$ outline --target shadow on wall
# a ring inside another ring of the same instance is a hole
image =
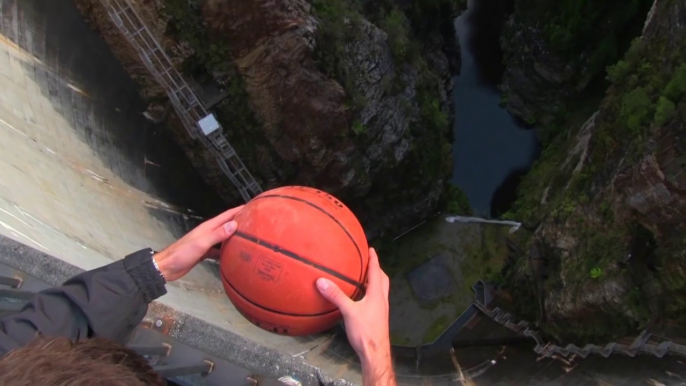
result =
[[[498,187],[493,194],[491,201],[491,218],[501,218],[511,207],[517,198],[517,189],[522,179],[528,174],[529,168],[527,167],[514,169]]]
[[[70,125],[80,140],[87,144],[106,167],[132,187],[182,208],[190,208],[204,215],[211,215],[225,208],[221,199],[193,167],[183,151],[165,131],[164,126],[149,122],[142,114],[148,107],[138,94],[136,86],[98,34],[89,28],[81,15],[70,0],[1,0],[5,37],[44,63],[45,67],[35,65],[31,62],[22,62],[24,72],[38,84],[41,92]]]

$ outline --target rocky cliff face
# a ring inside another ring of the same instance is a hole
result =
[[[440,35],[430,35],[437,44],[427,44],[417,54],[417,62],[425,63],[424,67],[398,60],[392,49],[387,32],[356,11],[352,19],[341,23],[343,29],[355,29],[336,48],[337,68],[346,68],[345,74],[333,76],[325,71],[317,58],[320,51],[331,47],[322,47],[322,18],[306,0],[252,1],[239,4],[216,0],[193,1],[151,0],[134,3],[172,59],[188,77],[197,80],[201,88],[218,87],[227,98],[212,108],[228,132],[227,136],[245,162],[266,189],[280,185],[298,184],[318,187],[338,196],[357,213],[371,236],[392,233],[432,213],[438,204],[450,168],[449,125],[451,113],[451,71]],[[110,22],[100,2],[95,0],[76,0],[81,9],[100,31],[140,88],[143,95],[151,101],[164,101],[164,95],[132,50]],[[203,149],[186,137],[176,118],[171,116],[169,124],[195,164],[230,203],[236,202],[233,190]],[[347,6],[343,0],[315,1],[328,7]],[[413,27],[404,19],[406,31],[411,36]]]
[[[686,180],[684,157],[686,153],[686,5],[683,1],[657,0],[653,13],[641,38],[634,42],[622,60],[607,70],[611,83],[598,111],[582,125],[573,126],[551,143],[520,187],[519,198],[510,215],[523,220],[533,231],[530,238],[524,237],[529,243],[536,272],[532,277],[524,264],[512,272],[509,284],[520,283],[520,288],[510,287],[513,292],[527,298],[533,295],[522,290],[521,283],[533,280],[544,305],[546,330],[571,339],[604,339],[633,333],[653,322],[675,320],[683,324],[686,313],[686,246],[684,236],[686,229]],[[534,315],[533,310],[520,310]]]
[[[584,92],[592,92],[589,87],[603,79],[605,67],[614,63],[626,49],[632,37],[639,34],[652,0],[636,0],[628,2],[608,0],[600,1],[561,1],[551,2],[543,0],[525,1],[519,0],[515,2],[516,10],[507,23],[501,40],[506,68],[502,82],[502,89],[509,111],[531,124],[537,123],[541,126],[555,124],[555,117],[564,120],[571,104],[585,97]]]

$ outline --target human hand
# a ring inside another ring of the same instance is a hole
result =
[[[390,282],[388,277],[382,270],[379,264],[378,257],[374,249],[370,248],[369,252],[368,285],[365,296],[362,300],[355,302],[345,295],[335,283],[323,278],[317,280],[317,288],[324,297],[339,308],[344,319],[347,336],[351,345],[361,359],[364,385],[395,385],[395,380],[391,360],[389,329],[389,292]]]
[[[237,223],[233,220],[235,216],[243,207],[242,206],[229,210],[201,224],[183,237],[153,256],[162,274],[167,282],[178,280],[185,275],[200,262],[214,253],[211,249],[214,245],[224,241],[231,237],[235,232],[237,228]]]

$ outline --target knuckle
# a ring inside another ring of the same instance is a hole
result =
[[[329,287],[325,290],[325,294],[326,292],[332,300],[336,300],[338,299],[340,294],[339,293],[333,285],[329,285]]]
[[[226,237],[227,235],[227,233],[225,227],[222,226],[215,230],[214,234],[216,239],[221,239]]]

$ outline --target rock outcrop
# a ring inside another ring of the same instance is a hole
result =
[[[652,16],[641,38],[635,42],[620,62],[608,70],[612,82],[598,111],[581,127],[573,128],[548,149],[521,186],[520,197],[511,214],[536,227],[530,240],[546,261],[547,271],[533,278],[539,286],[539,296],[544,296],[545,322],[549,331],[571,339],[598,339],[632,334],[654,321],[676,320],[682,324],[686,309],[686,246],[683,235],[686,231],[686,164],[682,161],[686,154],[686,3],[678,1],[657,0]],[[529,274],[521,269],[510,279],[516,282]]]
[[[228,132],[231,142],[265,189],[281,185],[296,184],[318,187],[338,196],[357,213],[371,237],[394,233],[435,212],[450,170],[449,119],[441,129],[427,124],[418,93],[419,86],[429,90],[439,114],[451,117],[452,67],[443,51],[442,38],[435,34],[430,37],[438,42],[422,52],[431,77],[423,76],[418,68],[410,63],[399,63],[393,56],[386,32],[362,17],[354,37],[341,48],[349,77],[344,85],[324,73],[315,61],[320,23],[308,0],[264,0],[237,3],[213,0],[182,2],[171,0],[148,0],[134,4],[174,62],[189,76],[204,79],[228,91],[229,97],[212,108]],[[101,32],[134,80],[139,84],[142,95],[151,101],[164,100],[164,95],[128,44],[117,32],[98,0],[75,0],[83,12]],[[187,137],[176,118],[171,118],[169,125],[195,165],[230,204],[236,201],[232,188],[205,151]],[[364,97],[362,106],[350,107],[351,93]]]
[[[614,63],[627,47],[632,37],[639,34],[652,0],[634,1],[630,4],[608,1],[582,3],[571,1],[548,2],[544,0],[527,1],[515,1],[516,10],[506,24],[501,40],[506,68],[502,81],[502,90],[510,112],[531,124],[550,125],[558,118],[564,119],[570,103],[574,102],[574,98],[584,94],[594,82],[602,81],[605,67]]]

